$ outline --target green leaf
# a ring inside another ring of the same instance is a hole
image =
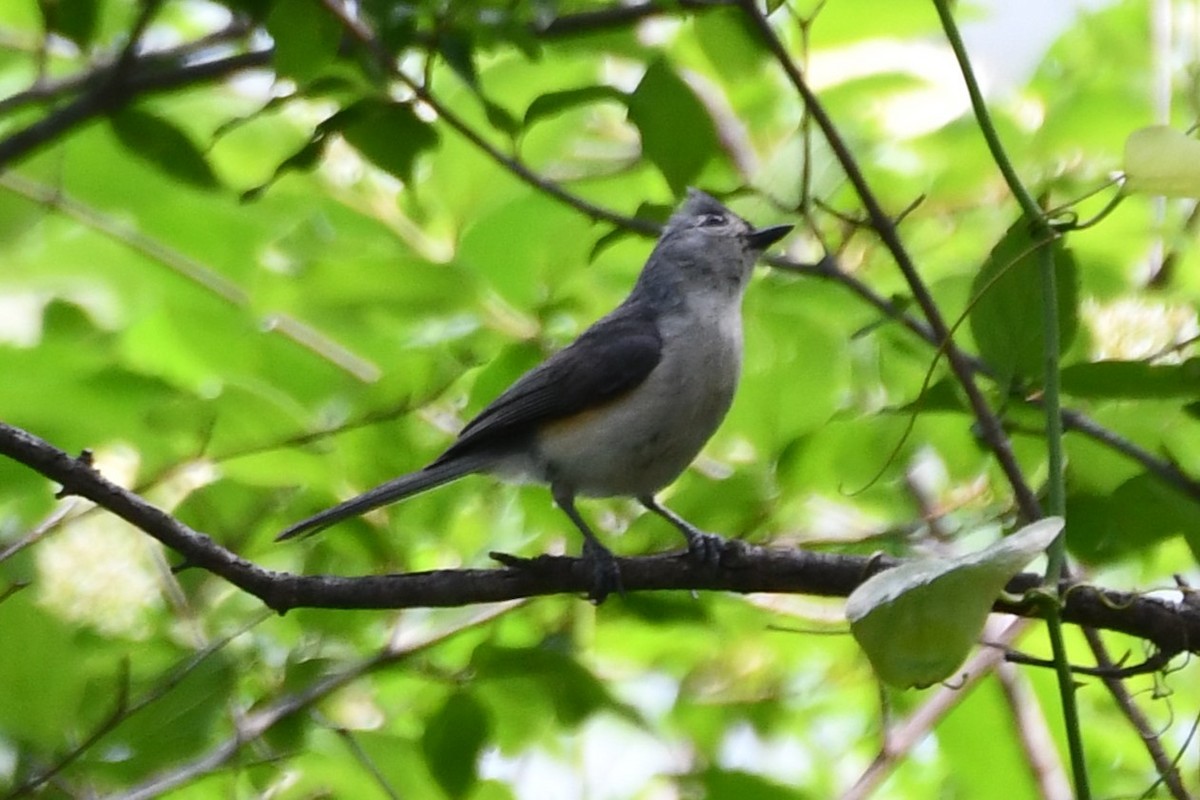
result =
[[[737,8],[715,8],[710,11],[696,16],[693,23],[697,40],[715,69],[730,81],[758,76],[763,62],[769,53],[761,44],[758,36],[749,23],[747,15]]]
[[[709,800],[783,800],[806,797],[802,793],[758,775],[749,772],[711,767],[698,776],[699,782],[704,789],[700,795]]]
[[[549,118],[576,107],[607,101],[613,101],[623,104],[627,101],[627,95],[615,87],[607,85],[593,85],[543,94],[534,99],[527,108],[522,123],[525,128],[543,119]]]
[[[438,51],[447,63],[464,82],[474,89],[478,89],[478,74],[474,65],[473,42],[470,32],[461,29],[438,32],[436,47]]]
[[[480,754],[489,737],[490,726],[486,709],[469,692],[457,692],[449,697],[446,703],[427,721],[422,742],[422,749],[431,773],[449,797],[457,799],[466,796],[478,781],[477,762]]]
[[[345,110],[338,121],[326,127],[337,127],[347,141],[368,160],[406,183],[411,182],[414,162],[422,151],[435,147],[439,140],[436,130],[417,116],[409,104],[371,99],[362,101]]]
[[[576,660],[561,652],[546,648],[509,648],[486,645],[476,649],[471,664],[479,682],[494,687],[501,686],[506,697],[519,702],[550,703],[556,718],[565,725],[576,726],[596,711],[606,709],[629,715],[629,711],[616,702],[602,682]]]
[[[547,282],[559,280],[565,265],[586,263],[591,234],[590,222],[572,210],[540,194],[528,193],[477,216],[470,227],[463,232],[457,256],[458,263],[482,276],[509,301],[527,307],[543,299]]]
[[[225,704],[237,680],[237,670],[224,654],[218,653],[209,656],[187,672],[178,683],[173,683],[152,703],[126,719],[107,738],[108,749],[102,752],[89,751],[87,758],[97,768],[109,771],[127,781],[181,760],[202,750],[206,741],[225,717]],[[122,759],[113,759],[104,753],[121,752]],[[151,692],[158,691],[156,686],[146,690]]]
[[[1062,388],[1065,393],[1079,398],[1094,399],[1137,399],[1192,398],[1200,396],[1200,358],[1194,358],[1180,364],[1152,365],[1144,362],[1108,361],[1072,365],[1064,368],[1061,373]]]
[[[88,680],[88,672],[78,668],[79,649],[76,634],[60,620],[34,605],[34,590],[25,590],[0,603],[0,629],[3,633],[6,656],[0,659],[0,684],[3,688],[4,700],[0,704],[0,728],[6,736],[23,743],[33,744],[54,752],[61,746],[69,732],[76,731],[81,702]],[[77,668],[64,668],[73,663]]]
[[[1081,559],[1093,564],[1111,563],[1145,551],[1162,541],[1183,534],[1200,561],[1200,538],[1195,521],[1200,518],[1200,503],[1165,484],[1154,475],[1143,473],[1122,482],[1115,490],[1105,493],[1068,491],[1066,512],[1072,523],[1066,542],[1072,553]]]
[[[266,28],[274,42],[273,65],[278,73],[305,83],[317,77],[335,58],[343,31],[333,15],[313,6],[309,0],[277,0],[265,21]]]
[[[1172,197],[1200,197],[1200,141],[1182,132],[1167,126],[1157,125],[1142,128],[1131,133],[1125,143],[1124,162],[1126,181],[1125,187],[1128,191]]]
[[[853,636],[863,648],[880,679],[898,688],[926,687],[950,677],[966,657],[978,639],[991,606],[1009,580],[1057,537],[1063,526],[1063,519],[1051,516],[1027,526],[979,552],[952,559],[931,558],[909,561],[871,577],[850,595],[845,607]]]
[[[687,85],[675,72],[666,60],[660,58],[650,64],[634,92],[628,98],[629,119],[640,131],[643,154],[661,171],[674,193],[679,194],[696,178],[719,147],[715,127],[706,109]]]
[[[489,123],[495,128],[513,137],[520,133],[521,125],[507,109],[481,95],[479,98],[483,105]]]
[[[994,248],[973,281],[972,296],[978,298],[968,313],[971,330],[982,356],[997,372],[1002,381],[1009,384],[1026,380],[1039,381],[1044,374],[1043,297],[1039,249],[1032,236],[1028,223],[1022,218],[1013,225]],[[1060,345],[1064,352],[1074,339],[1078,325],[1078,270],[1073,256],[1059,238],[1049,247],[1053,247],[1056,273]]]
[[[242,202],[251,202],[259,199],[265,191],[286,174],[292,171],[309,171],[313,169],[319,164],[324,152],[327,142],[327,134],[317,131],[314,136],[294,153],[279,163],[269,180],[262,184],[251,188],[242,193],[241,198]]]
[[[100,13],[104,4],[102,0],[38,0],[46,29],[70,40],[85,51],[90,45],[97,32]]]
[[[391,52],[398,52],[412,43],[417,30],[419,6],[415,4],[397,3],[392,0],[364,0],[362,7],[364,11],[372,20],[381,43]]]
[[[118,139],[130,154],[154,165],[169,175],[183,182],[200,188],[209,189],[217,187],[219,183],[202,152],[185,133],[168,120],[148,112],[134,108],[127,108],[111,116],[112,128]]]

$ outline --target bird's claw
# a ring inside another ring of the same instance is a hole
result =
[[[697,566],[714,569],[720,565],[724,549],[728,542],[724,537],[694,529],[688,533],[688,558]]]
[[[592,571],[592,585],[587,598],[595,605],[600,605],[613,590],[620,594],[624,593],[618,564],[611,551],[593,539],[586,539],[582,553],[583,561],[589,565]]]

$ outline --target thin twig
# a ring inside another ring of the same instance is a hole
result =
[[[139,76],[155,73],[170,73],[186,63],[206,61],[200,57],[206,51],[219,47],[229,48],[230,44],[246,37],[250,30],[243,21],[235,20],[226,27],[197,39],[168,48],[138,55],[135,64],[128,70],[134,82],[139,81]],[[110,55],[71,75],[40,80],[29,88],[0,99],[0,116],[30,105],[50,103],[105,82],[114,68],[114,58]]]
[[[198,758],[175,767],[113,797],[109,800],[150,800],[221,768],[238,754],[244,745],[258,740],[277,725],[306,710],[335,691],[374,671],[389,666],[450,639],[460,633],[486,623],[512,609],[512,604],[503,604],[479,610],[470,617],[454,626],[398,647],[391,644],[378,654],[359,661],[339,672],[317,679],[302,689],[284,696],[255,710],[240,724],[236,733]]]
[[[1043,404],[1046,422],[1045,438],[1048,454],[1048,513],[1061,516],[1065,514],[1065,465],[1060,394],[1060,349],[1056,267],[1052,241],[1057,235],[1033,197],[1023,184],[1004,148],[992,120],[947,0],[933,0],[947,40],[958,62],[976,120],[993,159],[1021,208],[1035,240],[1045,240],[1038,252],[1041,287],[1043,354]],[[1091,793],[1074,683],[1057,604],[1047,606],[1047,630],[1051,645],[1072,769],[1074,788],[1079,800],[1089,800]],[[1055,588],[1067,573],[1066,531],[1057,536],[1047,550],[1046,584]]]
[[[1184,785],[1177,766],[1163,748],[1160,738],[1151,725],[1149,720],[1133,699],[1121,678],[1102,674],[1101,679],[1122,712],[1138,733],[1163,783],[1175,800],[1193,800]],[[1110,658],[1099,632],[1085,627],[1084,634],[1093,651],[1099,670],[1114,670],[1118,667]]]
[[[1037,697],[1025,676],[1021,674],[1015,666],[1009,663],[1000,663],[996,670],[998,681],[1013,718],[1016,737],[1040,791],[1039,796],[1042,800],[1072,800],[1071,788],[1063,765],[1059,759],[1055,743]]]
[[[530,186],[564,203],[594,220],[608,222],[622,228],[656,236],[660,231],[660,226],[649,220],[618,214],[608,209],[589,202],[566,190],[557,183],[539,175],[520,161],[505,154],[481,136],[456,114],[430,94],[428,89],[401,70],[393,57],[378,39],[370,25],[339,0],[321,0],[323,4],[351,36],[366,48],[381,69],[406,86],[421,101],[438,114],[439,118],[499,165]]]
[[[128,699],[128,673],[123,674],[118,699],[109,715],[81,742],[61,757],[53,766],[34,776],[5,796],[5,800],[26,796],[55,777],[125,721],[164,697],[207,660],[222,650],[235,638],[251,630],[270,616],[269,612],[263,610],[232,632],[196,652],[165,673],[165,677],[131,703]]]
[[[985,648],[976,652],[960,670],[961,680],[952,688],[945,686],[940,687],[905,718],[885,732],[885,743],[870,765],[856,780],[852,787],[839,796],[839,800],[865,800],[873,796],[883,782],[920,742],[924,740],[941,719],[968,697],[973,689],[989,676],[1003,660],[1003,649]],[[1023,632],[1028,629],[1028,621],[1016,620],[999,633],[989,637],[1009,645]]]
[[[900,269],[914,298],[939,343],[950,341],[949,329],[929,290],[899,237],[892,219],[886,214],[867,182],[852,153],[824,107],[812,91],[768,21],[753,0],[739,0],[741,6],[800,95],[864,206],[873,227]],[[951,343],[946,348],[947,359],[975,415],[981,436],[988,445],[1009,482],[1022,517],[1030,520],[1042,517],[1039,501],[1021,470],[1004,429],[974,379],[974,372],[961,350]]]
[[[64,193],[60,190],[40,184],[15,173],[0,174],[0,187],[62,214],[117,241],[155,263],[160,264],[191,283],[234,307],[250,312],[254,309],[250,295],[237,284],[206,265]],[[358,356],[345,347],[305,323],[287,315],[277,313],[266,318],[265,329],[280,335],[362,382],[369,383],[379,379],[380,369],[376,364]]]

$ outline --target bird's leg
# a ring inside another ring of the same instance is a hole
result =
[[[719,535],[705,532],[696,527],[658,502],[653,495],[647,495],[638,498],[644,507],[668,521],[681,532],[687,541],[689,557],[699,565],[716,567],[720,562],[721,552],[727,540]]]
[[[593,603],[599,605],[613,591],[623,592],[619,568],[611,551],[602,544],[575,508],[573,491],[556,485],[552,487],[552,494],[556,503],[571,520],[584,536],[584,543],[582,551],[583,559],[591,565],[593,582],[589,597]]]

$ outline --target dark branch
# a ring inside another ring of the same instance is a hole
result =
[[[247,561],[130,492],[108,481],[90,466],[25,431],[0,422],[0,453],[61,484],[67,493],[87,498],[132,524],[179,554],[188,566],[201,568],[229,581],[280,613],[298,607],[369,609],[458,606],[554,594],[586,594],[593,580],[588,564],[577,558],[542,556],[518,568],[446,570],[364,577],[300,576],[268,570]],[[730,541],[723,549],[719,569],[698,567],[681,553],[618,559],[625,591],[695,590],[808,594],[843,598],[879,567],[894,562],[866,557],[758,547]],[[1149,641],[1166,655],[1200,650],[1200,608],[1081,584],[1066,589],[1062,619],[1076,624],[1122,632]],[[1037,618],[1037,603],[1000,601],[995,610]],[[1011,581],[1008,590],[1019,594],[1040,585],[1040,575],[1024,574]]]
[[[50,113],[0,141],[0,171],[6,170],[14,163],[59,140],[81,125],[100,116],[118,111],[138,97],[176,89],[225,77],[239,71],[269,65],[272,50],[258,50],[166,69],[155,59],[150,57],[134,58],[123,76],[114,71],[115,67],[108,68],[96,74],[81,94]]]

